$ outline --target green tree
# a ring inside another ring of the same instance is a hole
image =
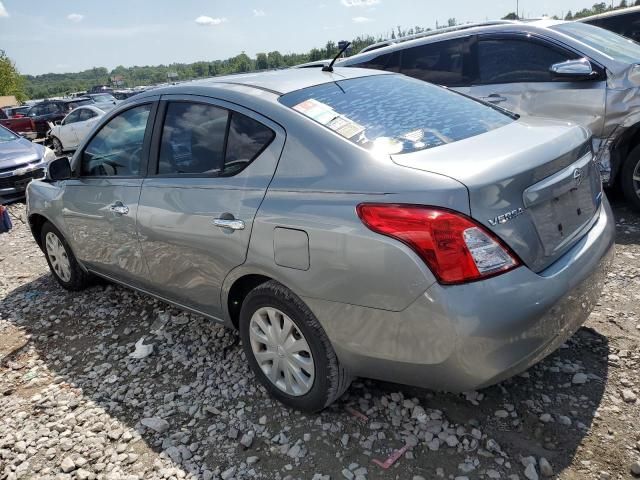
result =
[[[518,20],[519,18],[516,12],[511,12],[509,13],[503,17],[501,18],[504,20]]]
[[[569,21],[573,19],[573,15],[570,9],[565,16],[564,20],[565,20]]]
[[[268,64],[267,55],[264,53],[258,53],[256,57],[256,69],[259,70],[264,70],[268,68]]]
[[[274,52],[269,52],[267,55],[268,64],[268,68],[281,68],[285,66],[282,55],[277,51],[272,51]]]
[[[27,98],[24,87],[24,79],[20,74],[15,66],[14,62],[7,56],[4,50],[0,50],[0,95],[14,95],[18,101],[22,101]]]

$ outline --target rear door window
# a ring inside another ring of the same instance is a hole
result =
[[[532,82],[552,82],[551,65],[580,57],[575,54],[535,40],[514,38],[480,38],[478,42],[478,60],[479,84],[523,83]]]
[[[400,73],[425,81],[450,87],[468,86],[472,81],[469,60],[471,42],[469,38],[459,38],[450,40],[430,43],[402,50]]]
[[[170,102],[167,107],[162,133],[157,174],[164,175],[186,174],[216,176],[229,176],[240,172],[256,158],[268,146],[275,136],[272,130],[248,116],[213,105],[185,102]]]
[[[406,153],[431,148],[461,140],[493,130],[513,122],[515,118],[501,111],[447,89],[400,75],[389,74],[371,76],[332,82],[288,93],[280,97],[280,102],[360,146],[379,153],[392,154]]]
[[[76,110],[72,112],[64,119],[63,124],[64,125],[68,125],[80,121],[81,117],[81,112],[80,110]]]
[[[79,122],[80,121],[86,121],[91,119],[97,116],[97,113],[87,108],[81,108],[80,110],[79,108],[80,114]]]
[[[399,72],[400,54],[400,50],[388,53],[380,54],[362,63],[352,65],[350,66],[361,68],[366,68],[396,72]]]

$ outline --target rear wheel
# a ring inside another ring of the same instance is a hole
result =
[[[48,265],[54,277],[62,287],[68,290],[81,290],[89,286],[90,282],[91,276],[81,268],[67,243],[59,231],[50,223],[46,222],[42,227],[41,236],[41,244],[43,248]]]
[[[64,151],[63,146],[60,140],[56,137],[52,137],[52,147],[57,157],[62,156]]]
[[[636,146],[629,154],[623,165],[620,177],[621,186],[626,199],[634,209],[640,211],[640,146]]]
[[[314,315],[298,296],[282,285],[274,281],[269,281],[257,287],[247,295],[240,312],[240,332],[245,352],[252,370],[271,395],[286,405],[308,412],[315,412],[323,409],[342,395],[351,382],[351,378],[340,364],[328,338]]]

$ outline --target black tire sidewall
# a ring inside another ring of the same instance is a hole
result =
[[[314,318],[307,318],[312,313],[303,309],[294,302],[287,301],[275,293],[270,293],[263,290],[255,294],[250,293],[243,303],[240,315],[239,328],[245,354],[252,370],[271,395],[283,403],[296,409],[308,412],[317,412],[326,406],[331,388],[328,361],[328,353],[316,330],[308,325],[309,320],[317,322]],[[301,396],[292,396],[285,393],[272,383],[262,371],[252,352],[249,334],[249,328],[251,317],[261,307],[273,307],[288,315],[304,336],[311,349],[314,362],[314,384],[309,392]]]
[[[41,243],[43,251],[51,272],[56,281],[64,288],[70,290],[80,290],[86,286],[88,276],[78,263],[72,251],[64,237],[56,227],[48,221],[43,226],[41,232]],[[46,237],[48,233],[53,233],[58,237],[62,244],[69,260],[71,276],[70,280],[66,282],[59,277],[52,265],[46,247]]]
[[[620,181],[625,198],[629,203],[631,207],[637,211],[640,211],[640,198],[636,192],[634,185],[633,176],[635,170],[640,160],[640,145],[631,151],[627,157],[623,165],[620,176]]]
[[[52,137],[52,144],[54,151],[56,155],[60,156],[64,153],[64,149],[63,145],[60,140],[56,137]],[[60,149],[56,148],[56,143],[60,145]]]

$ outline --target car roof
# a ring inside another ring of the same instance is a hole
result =
[[[578,19],[575,21],[584,22],[590,22],[596,20],[612,17],[621,16],[628,14],[640,12],[640,6],[633,6],[625,8],[618,9],[595,15]]]
[[[574,23],[565,21],[544,18],[524,21],[515,21],[497,24],[476,26],[471,28],[446,32],[400,42],[349,57],[337,62],[336,65],[341,66],[358,65],[384,54],[432,43],[469,36],[483,34],[491,34],[512,33],[530,35],[536,34],[544,36],[565,44],[588,56],[614,72],[619,72],[627,65],[604,54],[599,50],[562,31],[552,28],[560,25]]]
[[[216,77],[169,86],[147,92],[154,95],[169,93],[177,93],[190,87],[221,87],[225,85],[238,85],[270,92],[279,96],[294,91],[314,86],[337,81],[368,76],[392,74],[388,72],[357,68],[342,68],[336,67],[333,72],[324,72],[320,66],[316,68],[274,70],[251,73],[231,75]]]

